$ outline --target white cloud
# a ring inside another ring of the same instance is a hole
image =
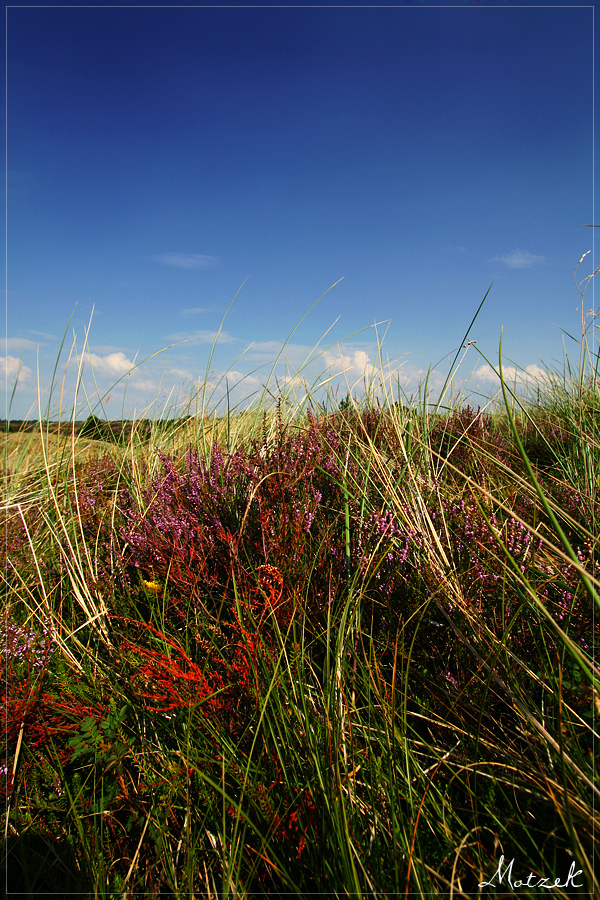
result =
[[[148,391],[155,391],[158,386],[155,382],[150,379],[139,379],[131,382],[131,386],[137,390]]]
[[[89,347],[92,353],[99,354],[97,355],[103,356],[120,351],[118,347],[113,345],[95,345]]]
[[[544,381],[548,380],[548,373],[536,364],[530,364],[523,369],[519,369],[513,366],[503,366],[503,374],[504,380],[509,386],[515,384],[524,384],[530,381]],[[499,377],[490,365],[483,365],[474,372],[475,377],[485,382],[494,382],[499,383]]]
[[[89,353],[89,359],[95,372],[112,376],[121,376],[131,370],[135,363],[129,360],[122,351],[118,351],[109,354],[103,357],[93,353]]]
[[[240,371],[232,370],[227,370],[223,376],[223,380],[226,379],[229,386],[236,385],[243,381],[245,387],[250,386],[257,386],[261,384],[261,381],[256,377],[249,374],[247,375]]]
[[[283,341],[279,340],[273,340],[271,341],[259,341],[253,342],[251,346],[253,351],[257,353],[268,354],[272,354],[275,356],[280,352],[283,346]],[[291,347],[297,347],[301,345],[298,345],[287,344],[286,347],[286,351]]]
[[[16,378],[18,372],[18,383],[29,379],[32,374],[32,370],[27,366],[21,365],[19,359],[8,355],[0,358],[0,370],[4,375],[6,379],[12,379]]]
[[[292,343],[292,342],[285,343],[279,339],[270,341],[256,341],[248,345],[244,357],[245,361],[266,364],[274,363],[278,357],[281,364],[287,363],[295,368],[304,369],[308,362],[312,361],[311,370],[315,367],[322,369],[325,356],[319,348],[313,345]],[[335,355],[335,359],[339,361],[339,356]],[[325,367],[331,363],[324,363]]]
[[[326,366],[343,373],[354,374],[358,377],[368,377],[372,375],[374,371],[374,366],[370,363],[368,354],[363,350],[354,350],[351,355],[340,353],[336,354],[330,351],[326,352],[323,357]]]
[[[208,255],[195,253],[166,253],[164,254],[158,254],[153,257],[157,262],[174,267],[186,269],[196,269],[207,268],[214,265],[219,261],[216,257]]]
[[[168,370],[168,374],[177,378],[187,381],[192,380],[194,377],[193,373],[189,370],[185,370],[176,368],[172,368]]]
[[[307,382],[308,380],[299,375],[295,374],[291,375],[282,376],[279,382],[289,388],[293,388],[300,387],[306,390]]]
[[[247,362],[253,362],[261,364],[267,364],[274,363],[281,351],[283,346],[283,341],[254,341],[250,344],[246,344],[246,350],[244,357]],[[295,353],[295,346],[288,344],[285,349],[285,359],[292,361],[296,364],[301,364],[304,358]]]
[[[393,374],[404,388],[417,386],[421,383],[425,375],[425,369],[413,366],[406,366],[397,369]],[[431,385],[433,377],[435,382],[434,386],[440,386],[443,382],[438,373],[432,373],[430,380]]]
[[[19,352],[24,350],[35,349],[39,346],[40,342],[25,338],[13,337],[15,338],[6,338],[2,340],[1,345],[6,351],[15,351]]]
[[[509,268],[515,269],[528,268],[536,264],[544,261],[544,257],[525,251],[518,250],[511,253],[496,257],[491,260],[493,262],[501,262]]]
[[[28,329],[30,333],[38,336],[45,339],[46,340],[56,340],[56,336],[55,335],[47,334],[43,332],[36,331],[32,329]]]

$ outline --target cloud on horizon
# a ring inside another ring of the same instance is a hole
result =
[[[502,262],[507,268],[516,269],[528,268],[544,261],[544,257],[525,251],[518,250],[505,255],[492,258],[490,262]]]
[[[192,371],[185,369],[173,368],[168,369],[168,374],[176,378],[181,379],[185,381],[197,380],[197,378]]]
[[[137,390],[148,391],[155,391],[158,389],[158,385],[154,381],[150,379],[139,379],[131,382],[131,386]]]
[[[94,371],[106,375],[119,377],[125,374],[135,366],[135,362],[128,359],[122,351],[118,351],[103,357],[90,352],[88,356]]]
[[[153,256],[154,260],[165,265],[191,270],[196,269],[208,268],[214,265],[218,262],[218,258],[210,255],[191,253],[166,253],[164,254],[157,254]]]
[[[254,341],[248,345],[243,358],[248,362],[254,362],[260,365],[268,365],[274,363],[278,356],[281,364],[287,363],[295,367],[303,367],[308,362],[309,358],[314,361],[320,358],[320,352],[310,345],[306,344],[298,344],[281,340],[271,340],[269,341]]]
[[[226,380],[228,385],[236,386],[244,382],[245,386],[260,386],[262,382],[255,376],[251,374],[246,374],[240,371],[234,370],[228,370],[223,374],[222,378]]]
[[[372,363],[370,362],[368,353],[363,350],[357,349],[352,352],[352,355],[327,351],[323,357],[325,365],[333,370],[346,374],[353,374],[359,378],[365,377],[368,378],[374,373],[375,369]]]
[[[109,354],[115,353],[122,352],[118,346],[112,345],[101,345],[95,344],[92,346],[88,345],[91,352],[100,356],[105,356]]]
[[[515,384],[525,384],[531,381],[547,381],[549,377],[547,372],[536,364],[530,364],[523,369],[519,369],[513,366],[503,366],[503,376],[505,381],[508,385]],[[482,381],[500,383],[499,377],[491,366],[486,364],[475,370],[474,375]]]
[[[28,366],[22,365],[20,360],[12,356],[8,355],[4,357],[0,357],[0,372],[2,372],[7,379],[12,379],[18,376],[18,383],[29,379],[32,374],[32,370]]]

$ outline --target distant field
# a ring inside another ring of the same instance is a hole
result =
[[[41,449],[44,446],[48,461],[52,466],[71,455],[71,437],[67,434],[50,433],[44,439],[43,445],[38,431],[33,430],[28,432],[21,432],[4,435],[3,444],[2,467],[4,472],[17,473],[23,474],[33,468],[38,468],[44,464],[44,454]],[[91,455],[96,455],[107,451],[110,445],[103,441],[82,437],[77,440],[75,451],[75,461],[80,461]]]
[[[26,434],[37,433],[41,430],[54,434],[59,433],[71,435],[79,435],[82,431],[91,433],[96,432],[103,435],[126,439],[130,437],[133,429],[139,434],[149,434],[152,429],[153,423],[149,420],[124,421],[120,420],[108,421],[93,417],[84,420],[66,421],[43,421],[40,426],[40,420],[0,420],[0,431],[11,434],[16,433]]]

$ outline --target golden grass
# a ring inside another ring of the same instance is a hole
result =
[[[15,433],[4,435],[2,458],[2,471],[4,475],[21,476],[31,475],[45,469],[47,464],[49,469],[57,469],[74,456],[76,462],[82,462],[95,455],[101,455],[109,451],[118,451],[114,444],[83,437],[76,437],[74,442],[70,434],[42,434],[38,431],[27,433]]]

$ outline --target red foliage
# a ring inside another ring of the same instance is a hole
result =
[[[267,825],[267,829],[282,843],[291,844],[296,851],[296,859],[300,858],[305,847],[308,833],[313,825],[316,810],[310,789],[291,788],[284,776],[278,756],[271,752],[265,758],[265,768],[270,771],[271,784],[260,783],[255,786],[247,781],[241,768],[229,761],[229,768],[245,785],[246,792],[251,798]],[[233,806],[228,809],[229,815],[237,815]]]
[[[0,705],[5,725],[6,756],[6,765],[10,768],[9,763],[16,750],[21,730],[23,728],[22,746],[35,753],[36,757],[45,745],[52,745],[62,765],[67,765],[73,751],[67,744],[66,737],[76,732],[82,720],[89,716],[99,722],[104,716],[103,710],[97,706],[83,704],[73,696],[60,700],[48,693],[42,693],[34,681],[26,679],[16,683],[4,682],[0,697]],[[12,779],[7,783],[0,784],[0,792],[5,793],[12,788]],[[24,764],[25,768],[23,775],[30,770],[33,763],[30,757]]]
[[[145,648],[129,640],[122,641],[119,648],[122,651],[129,651],[142,661],[140,668],[131,678],[132,684],[138,683],[138,696],[146,701],[146,707],[156,712],[161,712],[201,705],[204,714],[223,708],[223,699],[216,691],[222,691],[224,684],[221,676],[211,671],[209,678],[200,666],[192,662],[182,646],[149,624],[127,619],[125,620],[154,634],[174,651],[175,657],[170,657],[162,652]],[[140,681],[144,687],[139,687]]]
[[[238,635],[230,668],[231,672],[235,674],[236,687],[247,696],[251,693],[253,687],[257,692],[259,688],[256,664],[260,656],[267,657],[274,666],[277,656],[276,646],[272,631],[267,626],[272,615],[280,627],[286,627],[289,623],[293,610],[293,603],[284,597],[283,577],[281,571],[273,566],[265,564],[257,567],[258,585],[245,589],[238,605],[234,603],[232,611],[234,620],[233,629]]]

